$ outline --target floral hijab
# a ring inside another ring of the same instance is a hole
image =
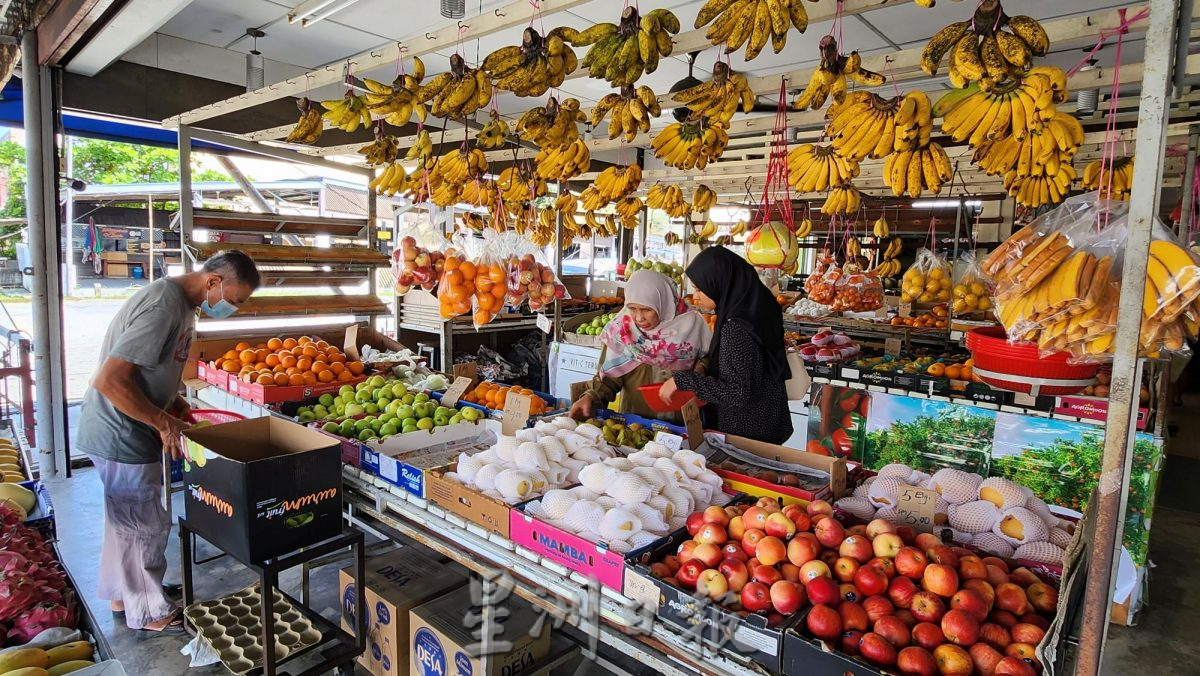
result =
[[[626,308],[602,330],[601,339],[607,349],[606,358],[601,367],[601,374],[606,377],[622,377],[643,363],[668,371],[689,370],[708,350],[712,336],[707,324],[698,313],[687,310],[678,298],[674,283],[666,276],[650,270],[639,270],[631,276],[626,287],[626,302],[651,308],[658,312],[660,324],[650,331],[644,331],[636,325]]]

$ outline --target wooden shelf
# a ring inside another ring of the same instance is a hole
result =
[[[263,270],[264,280],[263,287],[329,287],[358,285],[369,280],[365,272],[338,272],[283,270],[275,271],[269,270]]]
[[[300,296],[252,296],[245,304],[241,305],[235,317],[240,318],[286,316],[340,315],[379,315],[389,313],[391,308],[383,301],[374,295],[332,295],[326,296],[304,295]]]
[[[386,254],[367,247],[334,247],[330,248],[260,244],[234,244],[209,242],[192,244],[199,259],[206,259],[227,248],[237,248],[254,258],[260,265],[365,266],[379,267],[390,265],[390,259]]]
[[[367,219],[333,218],[226,211],[209,209],[194,209],[192,218],[193,228],[203,228],[228,232],[279,234],[325,235],[340,237],[364,237],[366,233]]]

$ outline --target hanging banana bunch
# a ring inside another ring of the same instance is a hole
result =
[[[822,146],[811,144],[802,144],[793,148],[788,154],[787,159],[789,167],[789,182],[794,190],[798,193],[822,192],[831,187],[847,183],[859,175],[860,167],[857,161],[842,156],[831,146]]]
[[[606,214],[602,218],[593,211],[586,211],[584,219],[585,223],[585,231],[589,237],[593,234],[601,236],[614,236],[620,231],[620,227],[614,214]]]
[[[856,50],[848,55],[840,55],[836,41],[830,34],[821,39],[819,47],[821,56],[819,65],[814,71],[806,88],[792,103],[795,110],[820,109],[831,95],[836,102],[842,102],[847,94],[847,76],[865,86],[878,86],[886,83],[886,78],[880,74],[861,67],[861,58]]]
[[[938,194],[943,183],[949,181],[953,174],[947,154],[940,144],[932,142],[924,147],[913,147],[909,149],[895,152],[887,157],[884,166],[884,181],[892,190],[895,196],[907,195],[916,199],[924,193]]]
[[[1039,131],[1057,113],[1054,105],[1055,91],[1051,71],[1039,70],[1001,84],[986,92],[974,85],[945,94],[933,107],[933,115],[942,117],[942,130],[958,142],[966,141],[973,147],[977,147],[987,140],[994,140],[1010,135],[1022,141],[1027,133]]]
[[[883,251],[881,257],[883,260],[871,271],[882,278],[891,278],[896,276],[901,271],[901,265],[898,259],[903,247],[901,238],[897,237],[892,237]],[[882,216],[880,220],[884,220]]]
[[[405,159],[410,160],[420,160],[423,164],[432,157],[433,150],[432,141],[428,131],[422,128],[418,131],[416,139],[405,155]]]
[[[683,241],[679,234],[672,231],[673,232],[667,232],[664,236],[664,243],[670,247],[676,246],[682,243]]]
[[[930,39],[921,55],[920,66],[928,75],[935,75],[942,60],[949,54],[949,78],[955,87],[964,87],[973,82],[979,82],[984,90],[1004,80],[1018,78],[1030,67],[1033,57],[1045,55],[1049,50],[1048,36],[1039,22],[1028,16],[1006,16],[998,0],[983,0],[979,5],[972,20],[953,23],[943,28]]]
[[[641,167],[635,163],[624,167],[611,166],[602,171],[596,178],[582,196],[585,210],[592,211],[599,209],[609,203],[620,201],[637,190],[641,183],[642,171]],[[595,191],[589,195],[588,190]]]
[[[326,109],[322,116],[332,126],[347,132],[355,132],[360,126],[369,127],[372,121],[370,112],[363,97],[355,95],[349,88],[341,100],[320,101],[321,105]]]
[[[459,221],[459,226],[464,230],[477,233],[483,232],[486,226],[484,219],[481,215],[471,212],[460,212]]]
[[[574,50],[565,44],[560,32],[551,31],[544,38],[530,25],[523,32],[521,45],[503,47],[489,54],[482,62],[481,69],[496,82],[496,88],[511,91],[518,96],[525,97],[542,96],[549,88],[561,86],[567,76],[577,68],[578,62]]]
[[[417,91],[417,99],[423,103],[434,101],[430,111],[434,116],[452,119],[461,119],[488,105],[492,97],[492,86],[484,70],[470,68],[460,54],[454,53],[450,59],[450,71],[437,76]]]
[[[748,222],[744,220],[740,220],[731,227],[730,236],[740,236],[746,234],[750,229]]]
[[[861,243],[857,236],[851,236],[846,243],[846,254],[848,259],[854,259],[861,255]]]
[[[564,181],[575,177],[589,170],[591,158],[590,150],[582,139],[578,139],[564,147],[546,147],[541,149],[535,157],[535,164],[537,176],[547,181],[554,180]]]
[[[297,105],[300,111],[300,117],[295,126],[286,138],[286,142],[295,143],[314,144],[320,137],[324,129],[324,121],[321,111],[307,98],[302,98],[297,101]]]
[[[611,112],[611,119],[609,123],[608,132],[610,141],[624,135],[625,142],[632,142],[639,132],[648,133],[651,126],[651,118],[660,116],[662,111],[656,95],[648,86],[640,86],[635,90],[633,85],[625,85],[620,93],[611,93],[603,97],[592,111],[590,122],[593,129],[598,129],[599,124]]]
[[[973,161],[989,175],[1005,175],[1010,171],[1016,171],[1018,177],[1056,175],[1063,164],[1070,164],[1085,138],[1083,127],[1074,116],[1063,113],[1057,113],[1038,130],[1029,132],[1019,142],[1015,136],[1006,136],[994,141],[986,141],[975,150]]]
[[[463,186],[459,198],[461,203],[480,208],[493,210],[498,191],[494,181],[478,178],[466,182]]]
[[[844,215],[852,214],[859,210],[861,199],[861,195],[858,189],[850,183],[846,183],[833,187],[821,208],[821,212],[827,215],[839,214]]]
[[[709,81],[678,92],[672,96],[672,100],[685,105],[695,115],[699,115],[726,128],[740,105],[744,113],[752,111],[755,101],[755,96],[744,75],[732,71],[726,63],[719,61],[714,64],[712,73],[713,77]]]
[[[413,74],[399,74],[390,86],[370,79],[363,79],[369,91],[364,96],[367,105],[372,113],[381,117],[388,123],[397,127],[406,125],[415,112],[419,122],[425,122],[427,115],[427,108],[418,98],[419,88],[425,74],[425,66],[419,57],[413,57]]]
[[[712,220],[706,220],[703,224],[699,224],[699,228],[697,229],[697,224],[693,224],[691,234],[688,239],[691,244],[700,244],[709,240],[718,234],[718,226]]]
[[[546,194],[547,190],[545,181],[541,180],[530,170],[522,166],[512,165],[503,170],[496,179],[496,183],[500,191],[506,207],[512,210],[524,203]]]
[[[517,121],[516,130],[522,139],[533,143],[542,148],[565,148],[580,138],[577,122],[587,121],[586,115],[581,111],[578,99],[572,98],[563,99],[561,103],[552,96],[546,105],[533,108],[525,112]]]
[[[693,212],[706,212],[717,204],[717,195],[707,185],[701,184],[697,186],[693,196],[691,208]]]
[[[811,235],[813,228],[813,222],[807,217],[800,220],[796,225],[796,230],[795,234],[797,239],[803,239]]]
[[[693,211],[692,207],[684,198],[681,188],[675,184],[664,185],[659,181],[648,190],[646,201],[648,207],[665,211],[670,217],[679,218],[687,216]]]
[[[679,32],[680,26],[678,19],[671,11],[656,8],[642,16],[635,5],[629,5],[623,10],[619,24],[600,23],[581,31],[565,27],[552,31],[577,48],[591,45],[581,64],[588,68],[590,77],[608,80],[615,88],[636,82],[642,74],[655,72],[660,58],[670,56],[673,48],[672,36]]]
[[[693,27],[698,30],[708,23],[713,22],[705,37],[715,46],[724,45],[726,52],[731,53],[738,51],[745,44],[744,60],[751,61],[760,53],[770,38],[774,53],[778,53],[785,47],[788,32],[793,27],[801,33],[806,31],[809,19],[802,0],[710,0],[700,9]]]
[[[690,120],[680,123],[672,123],[659,132],[653,139],[651,145],[655,152],[655,156],[669,166],[686,171],[695,168],[702,169],[706,167],[707,163],[720,157],[729,141],[728,133],[722,125],[714,123],[706,124],[704,120],[696,121]]]
[[[507,122],[501,118],[496,110],[492,110],[489,115],[490,119],[476,134],[476,144],[487,149],[496,149],[503,146],[512,132]]]
[[[393,135],[384,135],[382,125],[376,125],[374,141],[358,149],[357,153],[365,156],[365,162],[367,166],[375,166],[394,163],[398,157],[398,139]]]
[[[1102,199],[1128,200],[1131,194],[1134,165],[1134,157],[1120,157],[1111,159],[1107,164],[1103,159],[1094,160],[1085,167],[1081,181],[1084,188],[1088,190],[1098,190]],[[1108,170],[1111,166],[1111,176]]]
[[[615,206],[615,210],[620,218],[621,224],[625,229],[632,230],[637,228],[638,223],[638,219],[644,207],[643,201],[639,198],[632,196],[628,196],[618,201]]]
[[[392,196],[404,190],[407,176],[404,168],[398,163],[391,163],[369,182],[368,188],[378,194]]]

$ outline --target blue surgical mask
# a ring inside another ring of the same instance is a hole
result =
[[[237,312],[237,306],[225,299],[223,291],[223,280],[220,287],[221,293],[220,300],[214,305],[210,305],[207,298],[201,304],[201,311],[210,318],[219,319],[225,319],[230,317]]]

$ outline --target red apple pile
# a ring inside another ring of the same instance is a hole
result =
[[[551,304],[557,299],[566,298],[566,289],[556,278],[553,268],[538,262],[532,254],[526,254],[522,256],[511,256],[508,262],[510,273],[509,288],[511,296],[516,296],[510,304],[519,304],[520,298],[527,297],[530,310],[538,311]]]
[[[1025,567],[1011,568],[1008,562],[996,557],[979,557],[967,549],[948,546],[932,533],[919,534],[882,519],[847,528],[832,516],[832,506],[824,500],[781,508],[773,498],[760,498],[756,504],[711,508],[689,515],[686,525],[692,538],[680,544],[677,553],[651,565],[650,573],[679,588],[693,590],[738,613],[765,613],[769,623],[778,623],[808,604],[813,605],[801,624],[806,632],[851,656],[857,656],[880,668],[904,674],[975,674],[1007,676],[1037,676],[1042,670],[1034,650],[1049,628],[1058,605],[1058,591]]]
[[[436,250],[428,250],[419,246],[414,237],[406,236],[401,239],[400,247],[394,250],[392,254],[395,283],[395,290],[398,295],[404,295],[415,286],[431,291],[435,288],[443,270],[444,254]]]

